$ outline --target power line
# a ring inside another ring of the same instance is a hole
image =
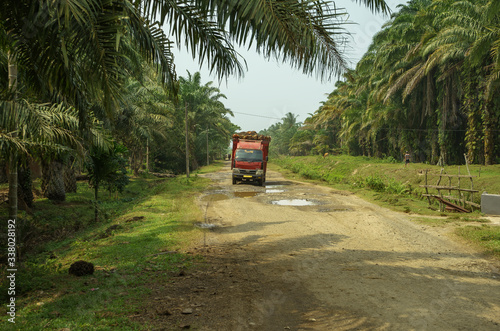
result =
[[[263,118],[273,119],[282,120],[282,118],[278,118],[266,116],[258,115],[254,114],[244,113],[240,112],[232,111],[233,113],[247,115],[247,116],[251,116]]]

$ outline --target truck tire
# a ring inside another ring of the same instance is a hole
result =
[[[234,177],[232,180],[232,184],[235,185],[237,181]]]
[[[261,180],[258,180],[258,186],[263,186],[263,179],[259,179]]]

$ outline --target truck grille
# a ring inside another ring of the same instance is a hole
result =
[[[256,170],[248,169],[240,169],[240,173],[243,174],[256,174]]]

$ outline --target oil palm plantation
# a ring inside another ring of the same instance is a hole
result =
[[[114,120],[109,122],[114,137],[127,148],[130,158],[130,167],[136,176],[146,159],[146,169],[150,171],[150,151],[157,146],[162,146],[164,149],[169,143],[168,131],[175,125],[175,108],[174,103],[170,101],[170,92],[164,88],[156,72],[149,66],[143,65],[144,69],[143,77],[139,80],[130,78],[124,87],[123,96],[118,110]]]
[[[129,35],[134,35],[134,46],[143,52],[143,55],[159,65],[166,80],[173,77],[172,63],[167,42],[163,39],[159,28],[149,27],[146,21],[128,1],[62,1],[58,2],[36,1],[3,1],[0,7],[0,49],[2,64],[10,68],[10,80],[16,82],[7,88],[5,76],[0,79],[0,84],[3,89],[2,100],[11,101],[14,109],[19,108],[17,99],[29,99],[36,102],[47,102],[64,108],[72,106],[77,110],[79,126],[83,136],[89,137],[89,109],[92,104],[99,103],[110,113],[119,96],[120,83],[131,66],[127,57],[127,49],[119,47]],[[11,176],[10,196],[15,196],[16,180]],[[15,158],[11,158],[10,170],[14,173],[17,167]],[[16,208],[11,207],[10,217],[15,219],[17,212]],[[20,136],[18,130],[8,131],[11,137]],[[6,108],[2,107],[2,112],[6,113]],[[11,203],[15,203],[15,199],[10,199]]]
[[[356,70],[348,75],[310,120],[318,126],[327,124],[332,126],[338,118],[341,124],[340,137],[354,147],[355,140],[361,149],[347,149],[354,154],[398,156],[406,149],[411,150],[415,160],[448,163],[464,163],[464,153],[468,154],[468,161],[492,164],[498,156],[500,114],[497,106],[500,101],[497,91],[499,86],[499,70],[500,2],[488,0],[411,0],[399,10],[375,37],[368,51],[357,65]]]
[[[330,1],[257,1],[201,0],[185,1],[71,0],[55,1],[7,0],[0,3],[0,86],[5,92],[10,85],[11,91],[2,93],[2,101],[29,98],[42,102],[72,106],[77,110],[80,129],[85,137],[91,106],[102,108],[111,116],[119,104],[123,82],[137,66],[132,55],[139,49],[141,57],[156,65],[163,82],[175,90],[175,75],[171,51],[172,43],[159,27],[165,24],[172,38],[179,45],[184,43],[192,53],[221,77],[231,74],[241,74],[244,67],[232,44],[249,45],[253,42],[264,56],[274,56],[302,69],[305,73],[317,72],[321,77],[340,72],[346,66],[339,49],[344,31],[338,18],[344,13],[338,12]],[[389,11],[384,0],[358,0],[374,10]],[[6,67],[11,68],[10,81],[17,84],[8,84]],[[16,168],[14,157],[10,169],[14,173]],[[9,190],[14,191],[16,186],[14,182]],[[13,208],[10,217],[17,217]],[[14,132],[9,135],[13,138],[18,133]]]
[[[218,125],[226,120],[226,115],[233,115],[231,111],[225,107],[221,99],[226,98],[217,87],[212,86],[213,82],[201,83],[201,74],[197,72],[193,74],[187,71],[187,77],[180,77],[179,82],[179,100],[180,110],[187,111],[188,146],[190,150],[192,166],[195,170],[205,157],[207,150],[208,141],[212,139],[208,136],[216,136],[221,135],[225,138],[225,142],[229,141],[232,132],[228,131],[225,125]]]

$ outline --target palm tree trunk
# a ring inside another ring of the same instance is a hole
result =
[[[137,150],[137,148],[133,150],[131,154],[131,167],[133,171],[134,176],[139,176],[139,171],[140,171],[143,160],[143,154],[141,149],[139,147]]]
[[[0,161],[0,183],[8,183],[7,162]]]
[[[17,153],[13,151],[9,158],[9,215],[9,219],[15,220],[17,219],[18,205],[18,195],[17,191],[18,183],[17,163],[16,156]]]
[[[492,129],[493,127],[492,122],[492,118],[491,109],[488,104],[485,107],[483,115],[484,117],[483,123],[484,127],[484,147],[485,161],[485,165],[493,165],[494,143],[494,139]]]
[[[95,199],[94,204],[94,221],[97,222],[98,220],[99,213],[98,206],[98,197],[99,183],[96,183],[95,187],[94,188],[94,195]]]
[[[18,168],[18,199],[21,200],[17,202],[21,204],[21,205],[26,211],[30,212],[30,210],[33,206],[33,201],[34,199],[32,187],[32,174],[29,165],[20,165]]]
[[[44,176],[47,176],[46,182],[47,184],[45,195],[49,200],[60,202],[65,201],[65,188],[63,176],[63,164],[58,161],[52,161],[46,169],[44,169]]]
[[[150,168],[149,170],[149,138],[147,139],[146,150],[146,172],[149,172]]]
[[[75,172],[74,168],[71,165],[65,164],[63,166],[63,178],[64,182],[65,192],[72,193],[76,193],[77,191],[77,185]]]
[[[12,150],[10,154],[8,163],[9,167],[9,219],[13,220],[17,219],[18,207],[18,197],[17,188],[18,184],[17,163],[17,155],[16,151]],[[17,83],[17,76],[18,69],[15,57],[10,51],[8,54],[8,65],[9,87],[12,93],[13,97],[12,102],[12,106],[15,112],[16,105]],[[17,136],[17,134],[13,132],[13,136]]]

